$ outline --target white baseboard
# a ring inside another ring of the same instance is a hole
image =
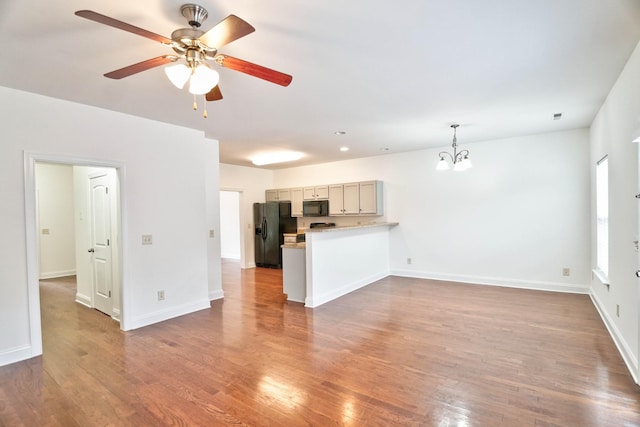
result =
[[[376,274],[360,280],[347,284],[336,290],[312,297],[305,297],[305,307],[314,308],[338,298],[388,276],[389,272],[385,272]]]
[[[135,329],[174,318],[201,310],[211,308],[210,301],[205,299],[191,303],[171,307],[134,318],[133,319],[127,330]]]
[[[55,278],[62,277],[72,276],[76,275],[76,271],[77,270],[74,269],[70,270],[66,270],[50,272],[41,272],[39,275],[39,279],[42,280]]]
[[[78,303],[87,307],[92,308],[93,308],[92,301],[91,297],[83,294],[77,293],[76,292],[75,301]]]
[[[34,357],[38,356],[42,354],[41,352],[34,354],[34,348],[30,345],[26,345],[6,350],[0,353],[0,366],[3,366],[18,362]]]
[[[467,283],[482,285],[489,285],[516,288],[547,291],[570,293],[589,294],[589,285],[552,282],[532,281],[516,279],[485,277],[457,275],[429,272],[397,269],[391,271],[391,275],[406,277]]]
[[[609,316],[598,296],[594,292],[590,292],[590,296],[593,303],[607,329],[632,376],[636,384],[640,384],[638,373],[638,359],[633,354],[628,344],[616,326],[614,321]]]
[[[218,290],[214,291],[210,291],[209,294],[209,300],[211,301],[215,300],[222,299],[224,298],[224,294],[223,290]]]

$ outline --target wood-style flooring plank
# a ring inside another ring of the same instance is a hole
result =
[[[246,426],[458,426],[640,426],[640,394],[588,296],[390,277],[312,310],[288,301],[282,293],[282,270],[269,269],[240,269],[237,262],[223,261],[224,300],[213,301],[209,309],[125,333],[109,317],[76,303],[74,278],[50,279],[40,283],[44,356],[0,368],[0,426],[162,426],[223,425]]]

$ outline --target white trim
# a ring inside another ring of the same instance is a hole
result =
[[[617,348],[636,384],[640,385],[638,373],[638,360],[634,355],[625,339],[616,326],[615,323],[608,315],[596,293],[592,291],[589,294],[593,304],[598,312],[603,322],[614,342]]]
[[[166,309],[153,312],[133,319],[130,323],[131,330],[153,324],[198,311],[205,309],[210,309],[211,307],[209,300],[202,300],[194,303],[184,304],[180,306],[176,306]]]
[[[321,295],[315,295],[312,297],[306,297],[304,301],[305,307],[314,308],[343,296],[349,293],[373,283],[386,277],[389,276],[388,272],[379,273],[345,285],[339,288],[323,294]]]
[[[72,270],[68,270],[49,272],[44,273],[40,273],[39,277],[41,280],[48,279],[63,277],[73,276],[77,273],[75,269]]]
[[[224,298],[224,294],[223,290],[216,290],[218,291],[213,291],[209,292],[209,301],[218,300],[218,299],[222,299]]]
[[[597,278],[600,282],[602,284],[608,287],[609,287],[609,280],[607,276],[602,270],[598,268],[594,268],[593,270],[592,268],[592,274],[593,272],[595,278]]]
[[[535,281],[505,278],[499,278],[475,276],[459,275],[409,270],[396,269],[391,271],[391,275],[406,277],[446,281],[468,283],[472,284],[496,286],[535,290],[559,292],[570,293],[585,294],[589,294],[589,285],[585,284],[578,284],[551,282]]]
[[[0,353],[0,366],[3,366],[22,361],[42,354],[41,345],[39,350],[36,346],[26,345],[24,346],[17,347],[9,349]]]
[[[25,151],[23,160],[24,162],[24,180],[25,214],[26,255],[27,267],[27,286],[30,336],[29,351],[19,351],[18,354],[27,355],[23,358],[31,357],[42,354],[42,334],[40,308],[39,285],[39,260],[38,245],[36,197],[35,178],[35,164],[38,157]]]
[[[93,302],[91,297],[89,296],[83,295],[85,294],[76,293],[75,302],[76,302],[89,308],[93,308]]]

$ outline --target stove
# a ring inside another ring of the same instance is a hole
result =
[[[310,223],[310,228],[322,228],[335,227],[336,225],[335,223],[329,222],[313,222],[315,223]]]

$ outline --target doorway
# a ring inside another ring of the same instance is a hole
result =
[[[225,259],[238,260],[241,268],[247,268],[246,264],[245,243],[245,230],[242,224],[244,224],[243,205],[243,191],[236,189],[220,189],[220,234],[221,258]]]
[[[77,223],[87,224],[89,209],[75,207],[77,193],[82,193],[86,195],[84,200],[90,200],[89,193],[90,182],[87,174],[106,171],[112,177],[113,187],[110,224],[116,224],[111,230],[109,242],[111,249],[111,268],[113,283],[112,297],[114,303],[109,316],[120,321],[120,329],[127,330],[127,306],[122,302],[126,300],[126,284],[122,279],[124,266],[121,243],[124,238],[124,231],[120,224],[124,224],[125,218],[122,202],[124,194],[124,165],[117,162],[104,162],[73,157],[29,152],[24,152],[25,187],[25,210],[28,296],[30,327],[30,342],[33,356],[42,354],[42,335],[39,290],[41,247],[39,238],[53,234],[52,229],[39,222],[38,200],[41,196],[36,186],[36,170],[38,164],[58,165],[72,167],[74,171],[73,190],[74,197],[75,271],[78,281],[76,296],[76,302],[92,307],[95,307],[93,293],[94,287],[92,279],[86,280],[80,277],[91,277],[93,269],[90,263],[81,261],[91,254],[86,246],[88,241],[78,244],[79,240],[91,233],[84,227],[76,227]]]
[[[120,303],[119,264],[113,254],[118,245],[119,223],[117,174],[115,169],[52,163],[37,162],[35,171],[37,228],[39,264],[39,279],[45,279],[76,276],[75,302],[94,308],[119,321]]]

